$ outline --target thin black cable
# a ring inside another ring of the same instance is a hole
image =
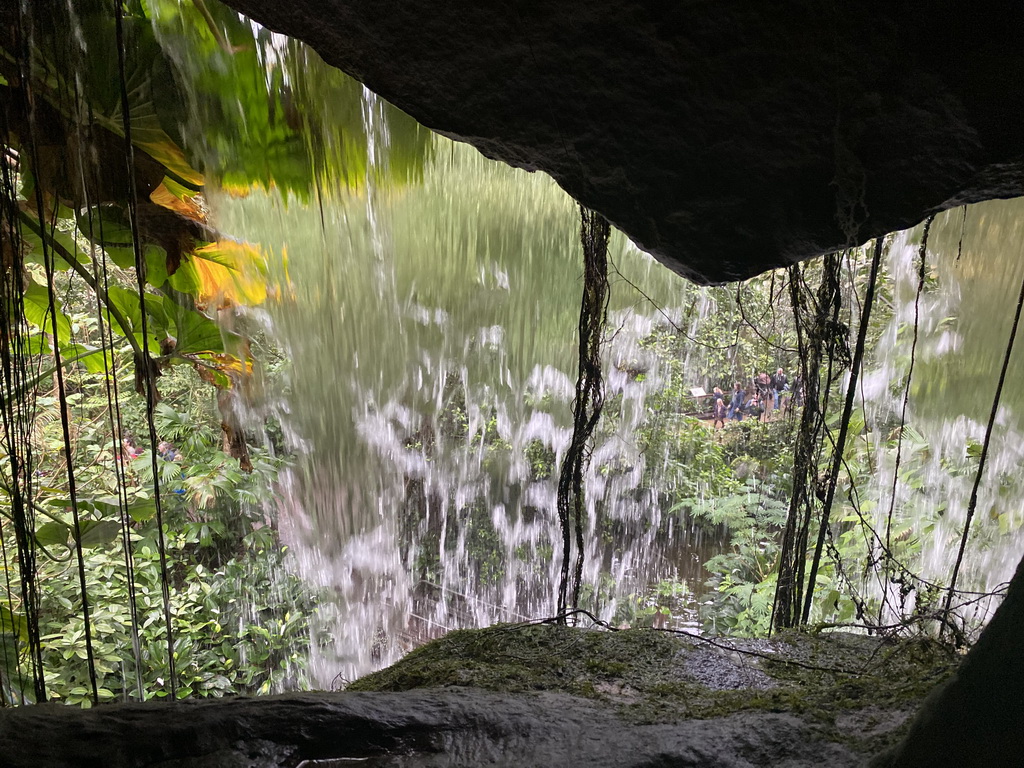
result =
[[[758,326],[747,317],[742,300],[741,285],[737,285],[736,298],[737,307],[744,323],[769,347],[778,351],[788,353],[798,353],[799,350],[779,345],[765,337]]]
[[[4,386],[9,400],[13,398],[14,388],[11,379],[8,339],[9,317],[6,310],[8,303],[7,276],[3,274],[3,289],[0,293],[0,330],[0,356],[2,360]],[[24,689],[24,677],[17,646],[18,638],[16,633],[12,633],[13,642],[9,642],[6,634],[0,641],[3,653],[4,669],[13,669],[18,679],[19,689]],[[0,554],[3,563],[5,590],[8,597],[8,609],[13,614],[12,568],[8,556],[4,522],[6,515],[0,522]],[[3,177],[2,183],[3,225],[8,225],[11,221],[8,210],[16,198],[13,178],[6,162],[0,161]],[[7,454],[14,466],[17,459],[10,447],[14,437],[9,411],[10,403],[6,402],[1,409],[4,429],[4,442],[8,445]],[[13,251],[20,250],[21,242],[12,229],[6,232]],[[7,686],[0,684],[0,705],[9,706],[15,702],[8,700]],[[12,497],[17,491],[5,482]]]
[[[29,651],[33,666],[33,684],[36,700],[40,702],[46,699],[39,615],[40,599],[36,568],[35,516],[32,501],[33,460],[30,430],[35,408],[34,396],[26,390],[28,382],[27,327],[24,316],[24,289],[21,283],[24,265],[19,248],[12,252],[11,278],[13,303],[17,314],[12,328],[16,358],[18,362],[12,384],[25,385],[24,396],[16,398],[18,411],[14,426],[16,438],[11,454],[14,489],[12,504],[14,514],[24,612],[28,626],[27,630]],[[32,60],[29,39],[26,33],[25,5],[21,5],[15,24],[16,44],[21,53],[18,62],[18,93],[24,100],[24,107],[31,112],[32,101],[27,68]],[[12,227],[16,226],[12,220],[17,212],[17,205],[11,208]],[[12,243],[20,243],[20,233],[12,238]],[[30,128],[30,138],[34,146],[35,136]],[[41,353],[37,361],[37,366],[41,366]],[[19,478],[23,493],[18,492]],[[19,449],[21,458],[18,462]]]
[[[134,154],[128,96],[127,92],[123,11],[121,0],[113,0],[114,7],[118,70],[121,99],[122,124],[124,132],[126,168],[129,188],[128,209],[140,302],[141,328],[144,356],[135,363],[140,366],[145,387],[146,414],[150,441],[151,466],[153,474],[154,498],[158,549],[161,572],[161,587],[165,628],[167,635],[168,669],[170,700],[175,700],[177,687],[167,559],[156,448],[158,444],[154,419],[154,408],[156,396],[153,363],[149,353],[149,344],[147,310],[145,305],[146,285],[146,263],[142,255],[138,224],[137,191],[135,181]]]
[[[668,313],[652,298],[639,287],[623,274],[615,263],[613,259],[609,258],[609,262],[620,279],[632,288],[660,314],[678,334],[682,336],[692,343],[715,351],[726,351],[732,348],[735,344],[719,346],[700,341],[689,334],[678,324],[674,321]]]
[[[857,307],[858,315],[862,307],[862,304],[857,290],[856,279],[861,249],[852,249],[851,255],[846,259],[846,270],[848,278],[848,291]],[[865,428],[861,433],[865,446],[865,454],[868,465],[869,474],[874,474],[874,457],[871,448],[870,431]],[[860,378],[858,391],[862,413],[867,413],[867,398],[864,386],[864,379]],[[850,474],[851,484],[854,478]],[[851,319],[853,309],[851,304]]]
[[[98,703],[98,691],[84,556],[81,540],[82,530],[77,495],[77,485],[73,462],[73,452],[70,431],[70,421],[63,368],[59,344],[59,332],[58,315],[55,302],[54,265],[54,255],[48,245],[48,240],[52,240],[56,222],[51,222],[49,232],[44,228],[45,210],[41,186],[37,183],[35,187],[36,207],[43,235],[40,239],[47,285],[48,307],[52,337],[52,352],[55,363],[55,372],[66,465],[66,470],[78,569],[79,585],[82,600],[83,624],[89,677],[94,705]],[[33,167],[39,167],[33,115],[29,133],[30,137],[29,143]]]
[[[129,505],[127,493],[127,458],[124,452],[124,441],[125,433],[120,402],[118,378],[119,369],[115,354],[114,339],[109,307],[106,305],[106,324],[99,320],[101,334],[106,329],[107,345],[110,351],[109,366],[105,355],[104,362],[108,407],[111,417],[115,456],[115,473],[119,486],[119,501],[121,517],[122,541],[125,563],[131,626],[132,651],[136,666],[136,693],[139,699],[143,700],[141,645],[134,557],[131,536]],[[109,296],[109,280],[107,256],[101,249],[102,275],[104,293]],[[100,216],[99,224],[101,243],[103,223]],[[117,450],[121,451],[121,463],[117,461]],[[98,308],[102,305],[97,291]],[[98,310],[97,315],[100,319],[104,312]],[[93,253],[94,266],[98,261]]]
[[[0,162],[2,181],[0,185],[0,222],[10,246],[12,263],[9,270],[0,269],[0,367],[7,397],[0,398],[0,415],[3,425],[3,438],[12,472],[11,483],[5,483],[11,500],[15,529],[15,546],[20,553],[20,541],[18,535],[18,508],[21,501],[21,486],[17,479],[20,462],[18,446],[18,421],[13,401],[25,399],[14,395],[20,389],[19,372],[23,367],[14,364],[18,352],[11,347],[12,339],[16,347],[23,336],[24,324],[24,306],[14,285],[20,284],[22,265],[18,263],[23,248],[15,212],[17,205],[17,191],[12,164],[6,156]],[[15,670],[19,692],[25,691],[25,674],[17,646],[18,640],[16,633],[12,644],[2,640],[5,668]],[[12,571],[4,531],[5,516],[0,521],[0,548],[4,571],[4,581],[9,609],[13,612],[14,588],[12,582]],[[9,146],[10,131],[6,119],[6,112],[0,110],[0,123],[5,146]],[[7,700],[5,686],[0,686],[4,706],[14,702]],[[9,655],[14,652],[14,665]],[[16,693],[11,689],[12,698]]]

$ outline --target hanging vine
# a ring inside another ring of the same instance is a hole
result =
[[[913,331],[907,375],[902,399],[899,430],[897,434],[897,441],[889,505],[886,516],[885,545],[882,555],[882,569],[883,597],[879,609],[878,623],[882,622],[881,610],[889,603],[889,590],[885,587],[894,569],[901,567],[892,556],[892,527],[899,476],[902,458],[904,432],[916,359],[920,328],[920,305],[926,280],[927,262],[927,250],[930,231],[935,218],[934,214],[925,221],[922,241],[918,255],[918,281],[915,295]]]
[[[953,598],[956,591],[956,585],[964,556],[971,526],[976,510],[980,485],[983,478],[992,435],[997,416],[1008,369],[1013,352],[1021,315],[1024,308],[1024,280],[1022,282],[996,388],[981,450],[978,467],[973,483],[962,534],[959,544],[957,555],[944,605],[940,627],[940,635],[946,630],[951,628],[950,619]]]
[[[830,515],[843,459],[846,441],[855,398],[858,378],[863,361],[867,331],[872,310],[879,267],[882,254],[882,237],[875,240],[869,280],[866,290],[859,325],[856,347],[850,368],[849,381],[838,436],[833,447],[832,463],[824,493],[823,505],[818,524],[818,537],[807,582],[806,594],[800,622],[806,624],[809,618],[817,574],[830,520]]]
[[[609,292],[607,262],[607,248],[610,231],[609,222],[597,213],[581,206],[581,240],[584,260],[583,291],[578,327],[579,337],[578,372],[573,409],[573,435],[560,470],[557,492],[557,510],[562,532],[562,558],[558,600],[558,615],[564,618],[570,605],[570,565],[574,529],[576,556],[571,582],[571,606],[574,610],[578,605],[584,561],[585,500],[583,476],[588,457],[588,442],[599,420],[604,401],[604,388],[600,356],[601,342],[606,320]]]
[[[829,394],[833,380],[833,362],[849,356],[845,344],[846,328],[840,323],[842,254],[836,253],[822,259],[820,283],[815,294],[806,284],[807,266],[795,265],[789,269],[790,296],[798,345],[804,405],[794,453],[793,489],[786,523],[783,529],[776,590],[773,605],[771,626],[775,628],[794,627],[799,621],[803,604],[806,557],[815,501],[819,493],[818,460],[823,443]]]
[[[2,448],[7,460],[1,480],[10,505],[10,515],[13,520],[19,590],[11,581],[15,569],[8,559],[3,527],[0,523],[0,549],[2,553],[6,593],[12,597],[18,592],[21,602],[20,617],[16,618],[13,602],[0,608],[0,625],[21,626],[31,687],[37,701],[45,698],[39,617],[39,592],[36,567],[34,484],[31,432],[35,409],[32,364],[36,364],[29,350],[25,299],[23,247],[17,212],[16,156],[6,153],[0,165],[2,171],[0,249],[2,260],[0,272],[0,362],[4,397],[0,398],[3,425]],[[15,670],[18,691],[27,691],[25,664],[16,644],[0,642],[3,652],[4,669]],[[7,704],[15,703],[16,695],[9,682],[0,681],[0,693]],[[2,133],[5,143],[11,131],[5,112],[1,113],[3,121]],[[19,24],[16,31],[21,38],[22,29]],[[20,393],[22,397],[11,397],[11,393]]]

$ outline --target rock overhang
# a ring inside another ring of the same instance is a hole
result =
[[[777,4],[647,0],[595,0],[586,4],[342,0],[277,3],[270,0],[229,0],[230,4],[270,28],[305,40],[328,62],[349,73],[430,128],[475,145],[486,156],[550,175],[575,199],[603,214],[642,248],[679,273],[700,283],[728,282],[866,241],[956,205],[1024,194],[1024,48],[1024,4],[985,3],[968,10],[948,0],[920,7],[888,2],[844,4],[815,0]]]

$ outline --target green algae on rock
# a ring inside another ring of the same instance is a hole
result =
[[[431,688],[476,688],[499,693],[564,693],[601,702],[627,722],[648,724],[723,717],[746,711],[789,713],[806,718],[835,739],[866,751],[884,748],[902,733],[905,722],[928,691],[952,673],[958,659],[942,646],[927,640],[899,641],[843,633],[815,634],[790,632],[768,640],[704,639],[688,635],[648,629],[605,631],[548,624],[509,624],[478,630],[458,630],[419,648],[394,665],[352,683],[346,690],[395,692]]]
[[[927,688],[950,672],[956,659],[931,641],[895,641],[845,634],[788,634],[768,640],[704,639],[655,630],[601,631],[550,625],[525,624],[453,632],[413,652],[397,664],[353,683],[346,692],[106,706],[88,710],[47,706],[0,709],[0,749],[11,768],[78,768],[85,753],[94,764],[122,768],[193,768],[206,765],[287,768],[359,764],[408,768],[585,765],[595,768],[648,768],[667,765],[700,768],[820,768],[853,768],[897,741]]]

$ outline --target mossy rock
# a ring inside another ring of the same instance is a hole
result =
[[[612,681],[651,682],[671,667],[677,657],[689,643],[670,634],[639,630],[607,632],[552,625],[529,625],[500,625],[482,630],[458,630],[415,650],[393,666],[360,679],[347,688],[353,691],[402,691],[417,688],[458,686],[474,687],[497,692],[551,691],[592,696],[597,683]]]
[[[952,672],[958,659],[932,641],[893,642],[859,635],[788,633],[769,640],[704,639],[649,629],[605,631],[544,624],[528,624],[455,631],[412,652],[397,664],[354,682],[348,691],[403,691],[426,688],[467,687],[502,693],[556,692],[585,697],[611,706],[621,718],[637,723],[665,723],[725,716],[751,710],[792,713],[812,720],[844,740],[851,729],[864,729],[864,749],[877,749],[893,741],[902,731],[902,724],[928,691]]]

